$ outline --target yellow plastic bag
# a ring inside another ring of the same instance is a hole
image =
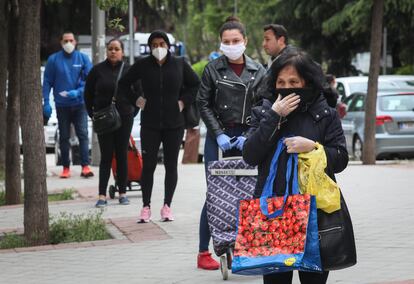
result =
[[[318,143],[316,149],[307,153],[300,153],[298,156],[298,180],[301,194],[307,193],[316,196],[316,202],[317,208],[321,209],[327,213],[331,213],[340,209],[340,191],[338,186],[324,171],[327,165],[327,160],[323,146]]]

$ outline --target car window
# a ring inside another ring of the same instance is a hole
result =
[[[365,96],[363,95],[356,95],[354,101],[353,99],[349,106],[347,111],[350,112],[364,111],[365,103]]]
[[[414,95],[412,94],[408,94],[404,95],[397,95],[383,96],[379,97],[379,109],[382,111],[413,111],[414,109]]]
[[[339,96],[343,98],[346,96],[345,91],[344,85],[342,83],[338,82],[337,84],[337,88],[336,86]]]
[[[355,96],[355,94],[351,94],[350,96],[343,98],[343,103],[349,106],[350,102],[351,103]]]

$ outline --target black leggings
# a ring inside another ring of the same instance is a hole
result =
[[[156,169],[158,153],[161,141],[163,145],[163,154],[165,170],[164,191],[164,204],[170,206],[178,180],[177,166],[179,149],[182,142],[184,132],[184,128],[166,129],[155,129],[144,127],[141,128],[142,158],[143,156],[143,169],[141,183],[143,199],[143,206],[150,206],[153,184],[153,177],[155,169]]]
[[[307,272],[299,271],[299,275],[300,281],[301,284],[326,284],[329,272],[330,271],[323,271],[322,273],[312,272]],[[293,273],[292,271],[290,272],[276,273],[263,276],[263,283],[266,284],[292,284]]]
[[[126,193],[127,175],[127,155],[129,140],[133,123],[133,114],[121,116],[122,124],[120,128],[113,132],[100,135],[98,135],[98,139],[100,148],[101,158],[99,169],[99,195],[106,195],[106,190],[110,174],[113,155],[115,153],[117,166],[116,179],[116,183],[120,194]]]

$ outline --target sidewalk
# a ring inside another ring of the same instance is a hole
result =
[[[43,251],[38,252],[0,253],[0,283],[164,283],[222,283],[220,271],[204,271],[196,268],[196,257],[198,246],[198,228],[199,216],[205,197],[205,187],[203,165],[183,165],[179,164],[179,181],[172,206],[176,221],[165,223],[159,222],[159,213],[163,198],[164,169],[162,165],[158,165],[155,175],[152,203],[153,223],[167,234],[168,238],[113,245]],[[358,264],[352,268],[331,272],[328,283],[395,283],[414,283],[414,272],[414,207],[413,185],[414,181],[414,162],[398,164],[389,163],[373,166],[351,165],[342,173],[337,176],[353,219],[357,244]],[[72,187],[82,192],[91,192],[97,188],[98,178],[84,179],[77,174],[67,180],[62,180],[55,176],[47,177],[48,189],[52,191],[63,188]],[[104,218],[136,218],[141,207],[141,192],[133,192],[129,194],[131,206],[119,206],[116,198],[104,211]],[[94,208],[95,198],[86,201],[74,202],[63,202],[49,205],[51,215],[64,211],[78,214],[99,210]],[[0,229],[23,227],[23,207],[0,208]],[[261,277],[249,277],[230,274],[227,283],[262,283]],[[60,168],[48,167],[51,172],[59,172]],[[296,272],[293,283],[299,283]],[[99,173],[95,167],[94,172]]]

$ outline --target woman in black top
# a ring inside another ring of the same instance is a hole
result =
[[[334,96],[328,87],[321,67],[302,51],[294,50],[281,55],[271,68],[271,76],[269,82],[269,88],[277,97],[275,102],[264,99],[262,105],[253,108],[251,124],[243,149],[243,157],[246,162],[252,165],[258,165],[258,179],[255,192],[256,197],[260,197],[270,170],[270,165],[279,140],[284,139],[285,148],[279,158],[277,172],[273,187],[274,195],[283,196],[286,185],[286,177],[288,153],[304,153],[312,151],[316,146],[316,142],[323,145],[327,159],[326,173],[335,181],[335,174],[344,170],[348,163],[348,155],[340,119],[335,109],[329,106],[327,100]],[[327,282],[328,270],[321,273],[299,271],[299,276],[301,283],[323,284]],[[291,284],[293,271],[264,275],[264,284]],[[322,258],[322,262],[328,263],[330,261]],[[318,217],[324,213],[318,210]]]
[[[129,201],[126,195],[127,171],[127,154],[129,139],[132,127],[135,108],[134,105],[136,98],[132,92],[118,92],[116,98],[116,106],[121,118],[122,124],[120,128],[112,132],[106,133],[98,136],[101,156],[99,171],[99,198],[95,207],[104,207],[107,205],[106,196],[106,190],[110,174],[113,153],[115,153],[117,166],[116,181],[119,191],[119,203],[123,205],[128,205]],[[109,106],[112,102],[117,77],[123,62],[123,43],[117,39],[111,39],[107,45],[107,59],[93,67],[87,77],[84,96],[88,115],[92,118],[94,112]],[[123,74],[128,70],[127,63],[124,63]]]
[[[184,118],[182,114],[183,108],[190,105],[194,100],[199,84],[199,80],[196,74],[183,58],[173,56],[169,51],[170,43],[167,34],[162,31],[153,31],[149,37],[148,44],[151,50],[151,55],[139,59],[119,81],[119,92],[127,92],[133,83],[140,79],[144,97],[140,97],[137,101],[137,106],[141,107],[141,139],[143,162],[143,169],[141,181],[143,200],[143,207],[138,219],[139,223],[149,222],[151,217],[151,199],[153,184],[153,177],[157,164],[157,155],[161,142],[163,146],[165,173],[165,191],[163,205],[161,209],[161,220],[170,222],[174,219],[170,208],[178,177],[177,169],[178,155],[184,132]]]

